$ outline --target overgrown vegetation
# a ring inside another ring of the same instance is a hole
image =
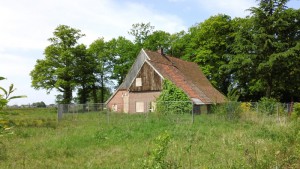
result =
[[[168,80],[164,80],[163,83],[163,88],[161,93],[159,97],[157,98],[156,103],[157,103],[156,112],[162,114],[166,115],[167,114],[180,114],[187,113],[191,112],[192,108],[192,104],[189,97],[179,88],[170,81]]]
[[[54,127],[31,125],[27,126],[23,125],[15,126],[11,129],[12,134],[1,136],[0,163],[0,168],[144,168],[262,168],[300,168],[300,124],[296,121],[287,119],[283,122],[278,121],[276,116],[253,112],[249,103],[243,103],[239,106],[243,110],[238,120],[227,120],[216,114],[211,114],[196,116],[193,124],[191,124],[191,114],[171,114],[181,121],[175,121],[152,114],[145,115],[141,114],[132,115],[124,114],[117,114],[89,113],[70,114]],[[14,109],[0,115],[8,120],[20,119],[27,120],[46,118],[52,119],[56,117],[55,109]]]

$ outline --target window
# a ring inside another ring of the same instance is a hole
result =
[[[117,104],[113,104],[112,106],[112,110],[113,112],[117,112],[118,110],[118,108]]]
[[[138,87],[142,86],[142,79],[140,78],[136,78],[136,87]]]
[[[144,102],[136,102],[136,112],[144,112]]]

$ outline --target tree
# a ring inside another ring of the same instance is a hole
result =
[[[171,55],[179,58],[185,55],[185,52],[189,53],[191,52],[187,52],[187,47],[189,43],[190,38],[190,34],[189,34],[184,31],[180,31],[180,32],[172,34],[170,38],[171,40],[171,50],[169,50],[169,54],[171,54]]]
[[[171,46],[171,35],[168,33],[164,31],[155,31],[145,39],[144,44],[144,48],[155,51],[161,49],[161,48],[165,49],[169,49]]]
[[[57,89],[58,91],[63,93],[63,99],[61,103],[66,104],[71,103],[72,99],[72,92],[76,86],[75,77],[75,70],[77,69],[77,65],[74,64],[74,60],[76,60],[77,55],[76,46],[78,45],[77,41],[85,34],[82,34],[80,30],[72,28],[68,26],[64,25],[59,25],[55,30],[52,37],[48,39],[51,43],[51,45],[47,46],[44,52],[45,59],[38,59],[34,68],[30,73],[32,80],[32,86],[36,89],[45,89],[49,92],[53,89]]]
[[[96,65],[94,67],[94,71],[93,73],[95,76],[96,81],[94,81],[92,91],[93,99],[94,103],[98,103],[99,102],[97,94],[97,90],[99,89],[101,90],[100,94],[101,94],[100,98],[100,102],[103,103],[105,102],[105,96],[107,92],[107,88],[106,87],[109,82],[110,77],[112,73],[112,59],[109,53],[109,48],[103,38],[100,38],[96,40],[89,46],[88,53],[95,61]]]
[[[44,108],[46,107],[46,105],[42,100],[41,102],[37,102],[33,103],[32,104],[33,107]]]
[[[233,20],[233,24],[235,35],[235,42],[233,43],[232,48],[235,54],[231,59],[227,67],[232,73],[232,77],[234,80],[234,87],[236,88],[240,95],[239,99],[245,101],[254,100],[258,100],[265,95],[261,92],[261,88],[259,87],[256,75],[255,65],[254,61],[255,55],[254,50],[255,52],[255,46],[253,40],[252,32],[254,28],[253,25],[253,19],[249,17],[245,18],[236,18]]]
[[[248,57],[243,62],[250,65],[251,71],[251,75],[249,83],[249,87],[252,92],[265,92],[262,94],[268,98],[274,97],[283,101],[290,101],[289,97],[295,97],[300,98],[299,88],[295,84],[299,83],[299,53],[300,49],[299,40],[300,39],[299,32],[299,10],[287,9],[286,4],[289,0],[261,0],[259,3],[259,7],[253,7],[249,9],[252,15],[246,23],[248,26],[241,28],[237,33],[235,49],[238,55]]]
[[[130,68],[134,62],[137,55],[140,50],[140,47],[134,44],[130,41],[123,37],[118,37],[117,39],[113,39],[108,42],[107,42],[110,58],[112,58],[113,63],[113,69],[111,78],[115,80],[117,80],[119,86],[122,83],[126,76]]]
[[[85,104],[88,102],[89,94],[92,91],[93,87],[97,80],[96,75],[97,64],[97,60],[93,55],[89,55],[87,52],[86,46],[82,44],[77,46],[76,45],[74,52],[77,57],[75,58],[74,63],[76,66],[74,77],[77,85],[78,94],[78,100],[80,104]]]
[[[152,34],[153,30],[154,30],[154,26],[150,26],[152,25],[150,23],[144,24],[146,23],[136,23],[138,24],[133,24],[131,29],[128,33],[133,36],[135,37],[135,41],[134,39],[135,44],[141,48],[142,48],[142,45],[143,47],[145,41],[150,34]]]
[[[231,47],[234,41],[234,30],[233,30],[231,17],[227,15],[220,15],[213,16],[206,20],[204,22],[190,28],[188,34],[185,39],[186,43],[187,43],[184,54],[183,59],[197,63],[202,69],[204,73],[214,86],[222,92],[226,94],[229,86],[232,82],[231,73],[227,68],[227,64],[229,63],[232,56],[234,54]]]

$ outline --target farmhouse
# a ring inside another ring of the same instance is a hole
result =
[[[162,50],[158,51],[150,51],[142,49],[137,57],[136,61],[131,68],[123,82],[108,100],[107,102],[108,108],[112,110],[112,111],[128,113],[137,113],[148,112],[152,110],[156,99],[161,94],[163,81],[165,79],[169,80],[184,91],[194,104],[194,109],[200,114],[200,104],[201,106],[201,111],[207,111],[211,104],[220,103],[225,101],[225,96],[213,87],[196,63],[184,61],[177,58],[165,55]]]

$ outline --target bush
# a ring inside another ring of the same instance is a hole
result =
[[[240,104],[241,111],[245,113],[249,112],[251,108],[251,103],[249,102],[244,102]]]
[[[295,103],[294,106],[294,111],[297,117],[300,117],[300,103]]]
[[[264,114],[271,115],[275,114],[277,109],[277,104],[279,103],[275,100],[277,99],[272,98],[268,98],[264,97],[260,99],[259,104],[259,111]]]
[[[229,120],[239,119],[241,115],[242,110],[240,102],[229,102],[225,103],[216,105],[212,108],[212,112],[224,117]]]
[[[291,119],[293,120],[297,120],[300,116],[300,103],[295,103],[293,106],[294,109],[293,110],[291,114]]]
[[[170,163],[165,159],[167,154],[168,146],[169,143],[171,138],[169,133],[165,132],[156,137],[154,141],[155,142],[155,146],[152,152],[150,152],[150,154],[146,160],[144,160],[143,168],[148,169],[163,169],[170,168]]]

